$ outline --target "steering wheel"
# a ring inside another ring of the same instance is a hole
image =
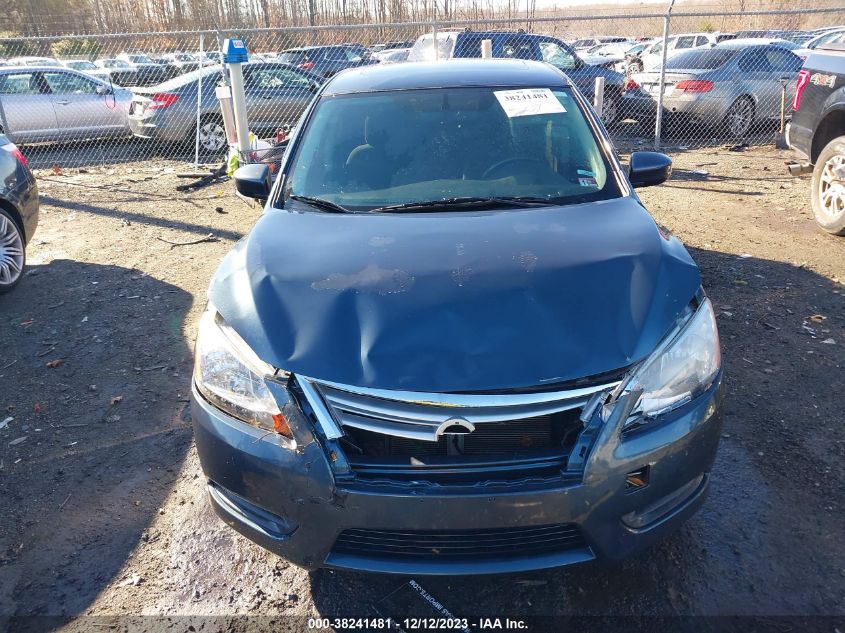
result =
[[[482,179],[489,179],[493,173],[505,166],[513,164],[520,164],[528,166],[536,165],[541,166],[545,163],[537,158],[525,157],[511,157],[497,162],[486,169],[482,176]]]

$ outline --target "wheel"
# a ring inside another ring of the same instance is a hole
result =
[[[206,154],[219,154],[224,151],[228,143],[224,124],[221,118],[213,117],[209,117],[200,121],[199,127],[197,132],[199,136],[199,148],[201,153]],[[191,146],[195,142],[193,134],[188,140]]]
[[[610,126],[617,122],[619,118],[619,110],[620,104],[618,95],[611,93],[605,93],[601,118],[605,126]]]
[[[25,252],[23,232],[17,223],[5,209],[0,208],[0,293],[4,293],[13,289],[19,282],[22,276],[25,265]]]
[[[812,179],[811,194],[812,208],[816,221],[824,230],[837,235],[845,235],[845,135],[834,139],[824,147],[815,162]]]
[[[754,121],[754,115],[755,111],[754,104],[751,98],[744,96],[739,98],[731,105],[726,114],[724,119],[724,123],[726,130],[730,136],[740,138],[746,135],[750,129]]]

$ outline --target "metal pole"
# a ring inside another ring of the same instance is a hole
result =
[[[492,59],[492,39],[485,39],[481,41],[481,57],[485,59]]]
[[[437,38],[437,30],[436,7],[436,2],[435,5],[435,16],[432,22],[433,47],[434,51],[434,59],[435,61],[439,59],[439,50]]]
[[[199,164],[199,145],[200,123],[201,113],[202,91],[202,72],[200,72],[198,81],[198,89],[196,111],[195,142],[195,153],[194,168],[197,168]],[[198,62],[200,71],[201,71],[203,67],[202,63],[204,52],[204,34],[201,33],[199,37],[199,58]]]
[[[659,151],[661,140],[664,91],[665,74],[668,49],[668,39],[670,27],[671,15],[675,0],[671,0],[664,19],[663,41],[661,65],[660,69],[658,97],[656,112],[655,129],[655,149]]]
[[[594,108],[600,119],[603,113],[603,106],[605,82],[605,76],[599,76],[595,78],[594,99]]]
[[[249,150],[248,127],[246,109],[242,67],[242,63],[229,63],[233,104],[236,126],[239,152],[242,158]]]

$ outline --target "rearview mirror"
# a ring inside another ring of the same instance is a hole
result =
[[[242,196],[264,202],[269,198],[271,187],[271,177],[268,165],[262,164],[250,164],[239,168],[235,171],[233,176],[236,190]]]
[[[672,159],[664,153],[645,151],[631,153],[629,168],[629,179],[633,187],[637,188],[657,185],[663,183],[671,176],[672,168]]]

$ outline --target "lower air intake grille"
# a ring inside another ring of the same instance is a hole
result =
[[[474,530],[423,531],[389,531],[358,529],[346,529],[338,538],[334,547],[334,553],[364,556],[372,558],[421,558],[478,559],[519,557],[588,548],[578,526],[571,524],[559,524],[546,526]]]

